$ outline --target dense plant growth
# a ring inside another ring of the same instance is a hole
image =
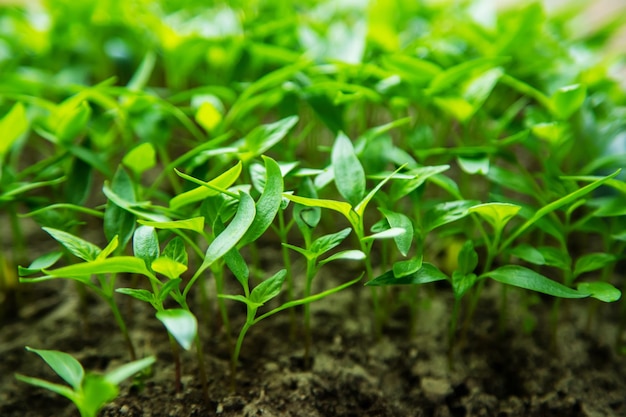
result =
[[[103,298],[127,343],[129,362],[151,353],[137,351],[119,304],[137,300],[149,304],[169,335],[178,373],[172,377],[180,391],[179,347],[196,350],[199,376],[206,382],[202,336],[221,323],[222,335],[232,343],[232,383],[247,333],[262,320],[288,309],[293,333],[302,332],[307,358],[312,354],[311,318],[316,300],[359,287],[372,308],[372,333],[381,336],[387,318],[403,304],[413,313],[406,330],[420,325],[416,313],[420,285],[444,280],[450,285],[449,359],[453,365],[455,347],[463,343],[485,286],[497,285],[501,293],[501,329],[506,329],[510,291],[520,289],[521,304],[536,302],[536,292],[555,297],[539,299],[553,304],[552,329],[557,332],[563,298],[592,298],[605,302],[617,302],[625,284],[615,270],[623,255],[626,238],[624,139],[626,94],[611,74],[620,61],[602,49],[621,16],[577,39],[568,24],[572,9],[548,18],[540,3],[493,11],[473,3],[394,1],[348,2],[222,2],[207,6],[205,2],[83,1],[47,0],[40,8],[2,7],[0,11],[0,203],[6,244],[1,249],[0,285],[7,307],[17,292],[17,264],[20,285],[58,279],[76,280],[78,297],[90,291]],[[30,349],[56,368],[80,370],[64,377],[73,390],[19,375],[18,379],[51,389],[73,400],[85,416],[94,415],[103,403],[115,397],[118,382],[152,363],[150,358],[103,377],[87,375],[76,361],[60,352]],[[265,271],[259,257],[259,248],[270,246],[281,259],[282,270]],[[106,398],[89,399],[84,379],[108,387]],[[328,281],[321,272],[329,262],[345,265],[345,275]],[[235,301],[248,312],[241,330],[230,324]],[[47,233],[40,244],[26,239],[31,219]],[[292,266],[302,256],[306,265],[303,277]],[[592,319],[599,305],[582,300]],[[623,331],[615,341],[617,350],[624,348]]]

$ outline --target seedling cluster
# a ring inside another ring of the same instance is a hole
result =
[[[302,334],[306,359],[314,354],[311,326],[317,300],[348,290],[363,291],[371,304],[372,337],[384,335],[386,321],[403,302],[412,311],[407,331],[419,326],[418,300],[438,294],[419,291],[421,285],[445,280],[452,289],[449,331],[451,365],[456,347],[463,344],[486,285],[500,288],[500,324],[506,329],[510,291],[521,289],[515,299],[525,306],[539,292],[541,302],[553,302],[552,331],[557,332],[562,299],[591,298],[605,302],[618,302],[624,283],[614,270],[623,257],[626,234],[623,130],[626,95],[611,73],[617,60],[601,48],[616,28],[611,22],[575,39],[568,24],[573,9],[548,17],[539,3],[478,14],[470,1],[453,7],[445,2],[305,2],[297,7],[287,0],[252,7],[245,2],[208,6],[202,2],[109,2],[49,0],[44,10],[0,7],[0,201],[11,246],[2,248],[2,292],[13,295],[17,265],[20,284],[71,279],[106,302],[127,343],[129,364],[100,377],[85,372],[77,361],[61,352],[34,349],[72,388],[18,375],[18,379],[70,397],[84,416],[91,416],[117,393],[117,383],[155,362],[137,351],[120,305],[137,301],[149,304],[169,336],[177,370],[172,380],[181,391],[180,348],[197,352],[198,373],[206,388],[204,336],[215,329],[232,344],[232,388],[246,336],[262,320],[288,309],[294,334]],[[50,238],[33,249],[24,225],[33,219]],[[264,271],[259,248],[271,247],[283,268]],[[347,271],[334,279],[318,273],[332,263]],[[246,310],[243,327],[236,329],[230,321],[240,306]],[[106,388],[106,395],[92,397],[94,384]],[[585,301],[592,319],[599,305]],[[616,349],[624,347],[623,331],[617,337]],[[303,277],[292,265],[305,262]]]

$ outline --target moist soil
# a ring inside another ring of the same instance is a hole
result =
[[[292,312],[283,311],[251,327],[243,346],[234,392],[231,388],[229,343],[222,326],[201,327],[208,382],[208,399],[204,398],[194,350],[182,353],[182,391],[175,391],[173,356],[167,335],[150,306],[122,295],[117,297],[130,329],[139,357],[154,355],[158,358],[151,375],[140,382],[124,381],[117,399],[103,408],[99,416],[113,417],[232,416],[426,416],[448,417],[475,416],[519,417],[524,416],[626,416],[626,358],[613,350],[620,306],[596,304],[591,299],[561,302],[558,332],[554,343],[550,331],[551,298],[535,298],[535,304],[523,310],[519,307],[528,303],[528,294],[509,290],[507,322],[502,329],[500,306],[501,286],[486,285],[463,344],[454,351],[452,365],[448,356],[448,325],[453,303],[448,286],[423,286],[414,302],[417,319],[411,333],[410,309],[400,303],[390,314],[379,337],[372,330],[372,308],[369,289],[359,284],[313,304],[313,346],[309,363],[305,357],[301,326],[292,327]],[[19,307],[4,316],[0,338],[0,417],[79,416],[76,409],[67,399],[15,380],[15,372],[61,382],[37,355],[25,351],[24,346],[65,351],[75,356],[87,370],[105,372],[129,361],[129,355],[107,305],[87,292],[81,303],[80,290],[74,282],[60,280],[19,286]],[[323,269],[316,279],[317,292],[359,275],[357,268]],[[245,317],[245,306],[228,301],[234,340]],[[201,323],[218,323],[216,309],[196,313]],[[401,301],[411,290],[405,286],[385,295]],[[120,278],[120,286],[130,284],[130,278]],[[595,311],[593,320],[588,321],[590,311]],[[293,313],[298,319],[302,312],[297,309]],[[302,265],[295,263],[296,271],[302,271]],[[204,314],[214,315],[209,322]],[[265,255],[278,259],[280,254]],[[212,289],[211,279],[205,284]]]

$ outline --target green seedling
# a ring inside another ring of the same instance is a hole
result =
[[[219,297],[245,303],[247,310],[246,320],[239,334],[231,359],[231,380],[233,390],[236,382],[235,378],[240,352],[246,334],[251,327],[260,321],[283,310],[300,305],[306,305],[340,291],[358,282],[362,277],[356,279],[314,295],[309,295],[297,300],[289,301],[278,306],[261,315],[257,316],[257,310],[267,302],[279,295],[286,275],[286,270],[281,270],[252,289],[249,289],[249,270],[242,256],[235,249],[228,253],[226,260],[229,267],[241,285],[244,292],[243,295],[218,294]]]
[[[150,367],[157,359],[153,356],[148,357],[125,364],[103,375],[85,371],[80,363],[69,354],[58,351],[37,349],[26,347],[28,351],[35,353],[41,357],[69,386],[50,382],[42,379],[15,374],[16,378],[21,381],[48,390],[65,397],[72,401],[79,410],[81,417],[96,417],[100,409],[107,403],[115,399],[119,393],[119,384],[128,378]]]
[[[337,260],[363,260],[366,256],[361,250],[344,250],[328,256],[324,259],[320,259],[320,257],[341,244],[344,239],[350,234],[351,230],[349,227],[336,233],[320,237],[311,242],[309,241],[304,249],[296,246],[285,243],[282,245],[299,253],[305,257],[306,261],[306,278],[304,292],[305,299],[311,296],[312,284],[314,279],[317,275],[320,268],[327,263]],[[305,303],[304,308],[305,362],[306,366],[310,363],[311,335],[311,320],[310,303]]]

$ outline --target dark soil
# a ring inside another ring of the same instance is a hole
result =
[[[528,313],[515,310],[524,294],[510,293],[511,307],[505,333],[499,332],[499,286],[487,287],[464,345],[455,352],[454,368],[449,367],[447,351],[447,326],[452,303],[446,286],[425,288],[420,293],[416,333],[409,337],[408,309],[398,308],[388,321],[380,338],[372,337],[369,290],[359,285],[314,304],[314,344],[311,368],[306,368],[301,334],[290,337],[290,315],[287,310],[252,327],[244,343],[235,393],[230,390],[228,342],[220,328],[201,328],[209,383],[209,400],[203,398],[194,351],[183,353],[183,391],[175,393],[172,355],[165,331],[149,306],[120,295],[119,301],[129,323],[140,358],[155,353],[158,362],[141,390],[129,380],[122,387],[120,396],[102,410],[100,416],[225,416],[487,416],[508,417],[531,416],[626,416],[626,357],[615,355],[612,345],[615,337],[618,306],[601,306],[590,331],[586,331],[590,300],[563,303],[555,353],[551,346],[548,328],[551,299],[544,299]],[[88,370],[105,371],[129,360],[125,345],[106,304],[89,296],[84,312],[74,282],[55,281],[21,287],[21,306],[14,317],[5,317],[0,336],[0,417],[79,416],[67,399],[14,380],[14,372],[59,381],[37,356],[24,350],[24,346],[61,350],[73,354]],[[354,272],[347,270],[317,277],[319,289],[329,286],[329,281],[352,279]],[[234,329],[238,329],[244,317],[242,305],[229,302]],[[520,331],[530,312],[538,323],[533,332]]]

